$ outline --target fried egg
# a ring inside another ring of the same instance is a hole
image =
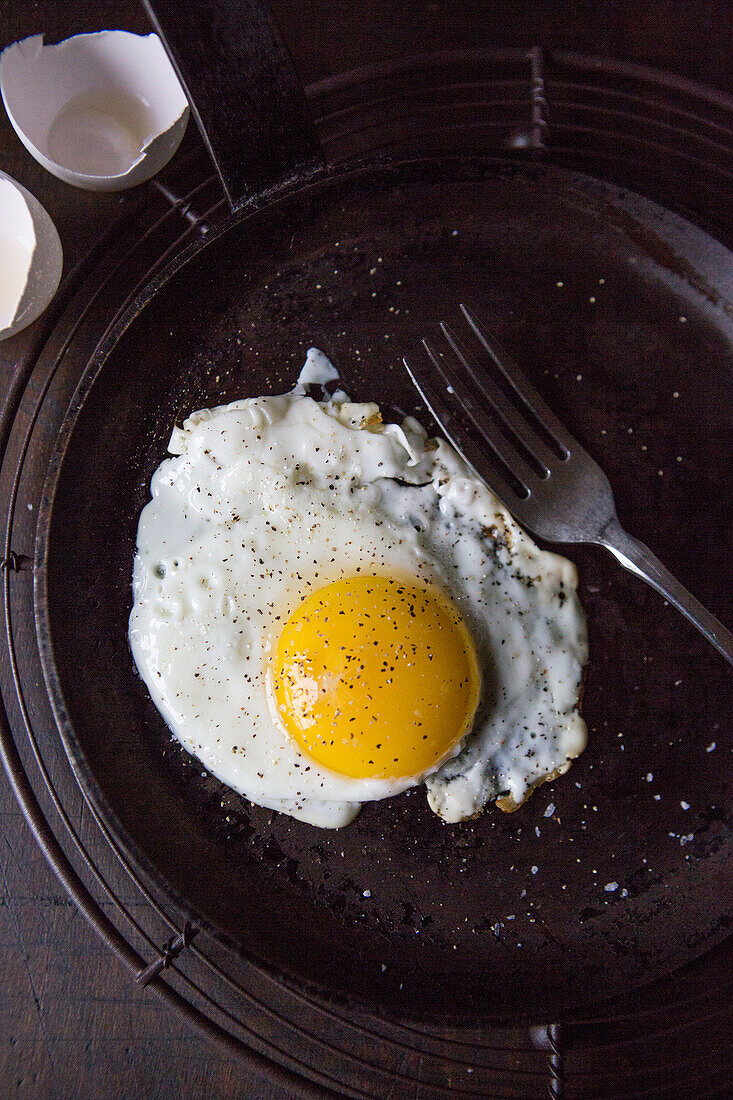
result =
[[[215,776],[252,802],[329,829],[349,824],[365,801],[384,800],[424,781],[430,807],[448,823],[474,817],[493,799],[504,809],[518,807],[538,783],[562,773],[586,745],[586,729],[578,709],[583,665],[587,658],[586,628],[572,563],[537,547],[444,440],[431,440],[416,419],[384,425],[376,403],[351,403],[341,391],[321,402],[308,395],[308,384],[335,380],[336,373],[322,354],[312,349],[297,385],[290,394],[248,399],[193,413],[171,436],[168,457],[155,472],[138,527],[129,638],[135,664],[156,706],[177,740]]]

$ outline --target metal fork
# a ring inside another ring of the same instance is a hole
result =
[[[464,317],[487,356],[488,365],[498,369],[519,401],[513,401],[443,323],[439,326],[446,345],[422,340],[429,365],[420,375],[405,359],[404,364],[418,392],[449,440],[480,479],[485,481],[522,525],[543,539],[559,543],[595,543],[608,549],[623,566],[646,581],[693,623],[729,662],[733,664],[733,635],[690,592],[683,587],[644,544],[627,534],[618,521],[611,485],[601,469],[556,417],[495,338],[489,337],[471,309],[460,305]],[[477,444],[465,421],[467,416],[482,444]],[[504,474],[495,469],[497,457],[505,469]]]

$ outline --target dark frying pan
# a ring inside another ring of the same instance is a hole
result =
[[[570,428],[610,474],[625,527],[642,538],[717,615],[727,619],[726,544],[729,500],[731,302],[729,253],[704,233],[643,199],[557,168],[452,155],[448,134],[445,157],[325,168],[299,85],[263,4],[155,1],[149,8],[187,87],[234,212],[229,220],[167,265],[108,334],[85,371],[60,433],[39,515],[35,601],[44,670],[61,735],[88,797],[134,864],[196,924],[266,971],[324,997],[443,1022],[572,1019],[578,1008],[668,974],[721,941],[728,927],[725,741],[729,721],[727,668],[716,652],[654,593],[592,548],[575,551],[592,642],[584,706],[590,746],[568,775],[537,793],[517,814],[506,816],[491,808],[477,821],[446,827],[431,813],[421,789],[367,807],[348,830],[325,832],[248,804],[203,771],[171,738],[134,670],[126,636],[136,524],[173,423],[195,408],[291,387],[310,343],[322,347],[340,367],[348,390],[399,414],[422,411],[399,365],[428,326],[468,299],[484,314]]]

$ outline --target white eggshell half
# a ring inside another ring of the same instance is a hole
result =
[[[43,167],[67,183],[90,190],[113,191],[132,187],[154,176],[170,160],[180,144],[188,121],[189,109],[186,97],[157,35],[142,36],[122,31],[105,31],[71,37],[55,45],[44,45],[43,35],[35,35],[7,47],[0,56],[0,89],[10,121],[27,150]]]
[[[0,341],[10,337],[31,323],[42,313],[53,297],[59,285],[63,264],[62,248],[56,228],[47,212],[34,196],[5,173],[0,172]]]

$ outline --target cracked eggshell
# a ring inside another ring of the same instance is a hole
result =
[[[0,172],[0,341],[10,337],[32,323],[45,309],[53,297],[59,285],[63,264],[62,248],[57,230],[46,210],[32,194],[5,173]]]
[[[0,56],[0,89],[10,121],[24,146],[41,165],[67,183],[90,190],[115,191],[135,186],[154,176],[171,159],[183,137],[190,113],[186,97],[157,34],[142,36],[122,31],[104,31],[74,36],[55,45],[44,45],[43,35],[35,35],[8,46]]]

